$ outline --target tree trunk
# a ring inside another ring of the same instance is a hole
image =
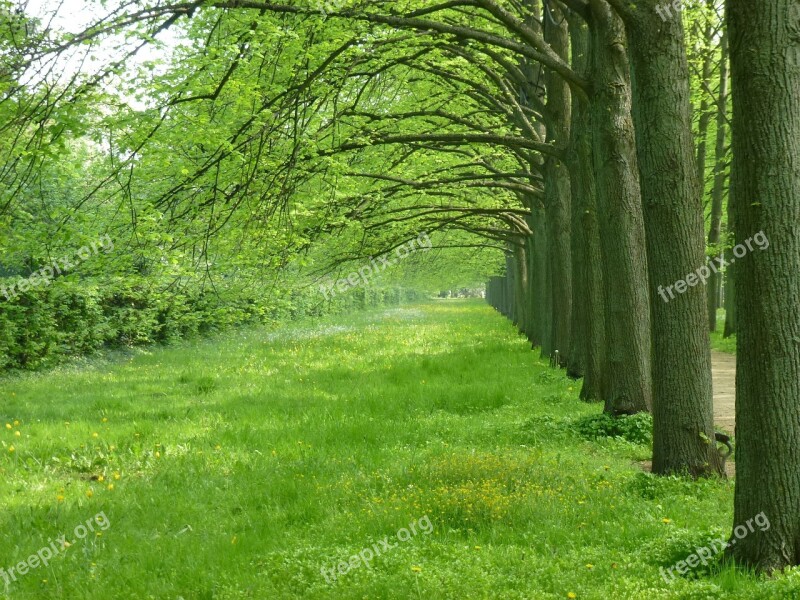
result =
[[[570,349],[570,335],[572,298],[571,249],[570,179],[568,170],[564,163],[554,157],[547,157],[544,164],[545,186],[545,209],[547,217],[548,287],[551,320],[550,338],[543,346],[543,351],[549,355],[558,350],[560,362],[567,359]],[[545,122],[548,142],[565,145],[569,137],[571,104],[569,87],[561,76],[545,68],[545,82],[547,93],[547,118]],[[547,9],[547,14],[544,20],[544,38],[562,59],[567,60],[569,53],[568,26],[557,3],[551,3]]]
[[[679,13],[664,22],[655,10],[661,0],[640,0],[635,9],[622,11],[627,27],[633,74],[633,104],[645,221],[653,330],[653,472],[658,474],[685,473],[696,476],[722,473],[721,459],[714,440],[710,345],[707,323],[706,290],[696,275],[686,276],[706,264],[703,206],[694,158],[688,64],[685,50],[683,25]],[[681,294],[673,293],[673,285],[680,280],[691,281],[692,276],[695,282]]]
[[[623,23],[605,0],[591,0],[592,20],[592,58],[594,81],[592,108],[593,151],[600,218],[600,235],[604,268],[604,291],[607,345],[605,371],[609,381],[609,394],[604,398],[606,411],[615,414],[629,414],[649,410],[651,405],[651,352],[649,301],[647,285],[647,264],[643,218],[631,108],[630,74]]]
[[[701,99],[699,111],[697,143],[696,166],[699,181],[701,197],[705,195],[705,184],[707,149],[708,130],[712,115],[709,102],[709,91],[713,62],[713,38],[714,32],[711,21],[707,14],[705,25],[703,29],[703,41],[705,45],[703,49]],[[714,0],[706,0],[707,9],[709,12],[714,10]],[[680,12],[676,10],[673,20],[680,20]],[[653,7],[648,2],[647,7]],[[659,21],[663,20],[659,16]]]
[[[533,271],[529,274],[532,279],[533,297],[536,314],[537,335],[542,351],[542,356],[549,358],[549,354],[545,353],[545,346],[551,338],[551,330],[552,326],[551,317],[552,313],[549,309],[549,301],[552,297],[549,293],[547,270],[547,249],[545,211],[541,203],[537,203],[532,209],[531,224],[534,238],[533,242],[534,250]]]
[[[516,303],[517,299],[516,290],[517,290],[516,273],[516,269],[513,251],[509,248],[506,252],[506,304],[507,302],[506,315],[510,321],[515,325],[517,324],[517,307]]]
[[[800,4],[795,0],[728,0],[728,27],[730,42],[733,109],[733,161],[732,172],[736,243],[742,244],[762,230],[769,242],[736,258],[735,267],[738,340],[736,385],[737,475],[734,504],[734,525],[740,526],[762,512],[771,524],[765,532],[758,529],[739,539],[732,538],[728,552],[740,563],[767,572],[800,563],[800,364],[800,143]]]
[[[540,283],[537,271],[537,261],[535,236],[531,235],[526,239],[527,249],[527,256],[528,266],[527,270],[528,278],[528,289],[526,297],[526,302],[528,306],[528,318],[529,324],[528,339],[531,343],[532,349],[541,345],[541,307],[537,304],[538,294],[538,287]],[[529,217],[528,224],[531,230],[534,231],[533,219]]]
[[[729,267],[724,271],[725,283],[725,323],[723,337],[728,338],[736,334],[736,305],[735,301],[736,289],[735,270]],[[727,238],[732,241],[734,238],[734,231],[735,221],[734,217],[735,209],[734,203],[735,193],[733,180],[731,179],[729,190],[727,213]],[[724,253],[726,264],[730,264],[730,262],[733,257],[731,248],[727,248]]]
[[[529,308],[526,295],[528,286],[527,259],[527,255],[525,246],[515,246],[513,253],[513,263],[515,271],[515,306],[516,308],[515,323],[522,334],[526,331]]]
[[[720,64],[719,89],[717,103],[715,159],[714,174],[708,243],[711,248],[717,248],[721,240],[722,212],[725,189],[727,156],[726,147],[727,122],[728,86],[728,65],[727,32],[723,31],[720,45],[721,49]],[[710,275],[707,296],[707,301],[709,317],[709,330],[713,332],[717,329],[716,319],[719,302],[719,292],[722,275],[714,271]],[[716,260],[722,253],[712,251],[712,260]]]
[[[580,396],[583,401],[601,401],[605,393],[603,365],[603,356],[605,345],[604,309],[602,279],[602,267],[594,175],[592,159],[591,121],[588,103],[576,95],[572,95],[572,118],[570,144],[567,154],[571,180],[572,204],[572,278],[573,292],[572,349],[569,356],[568,375],[575,377],[584,376]],[[589,78],[590,60],[588,29],[581,19],[575,18],[570,19],[570,30],[572,45],[572,68],[584,77]]]

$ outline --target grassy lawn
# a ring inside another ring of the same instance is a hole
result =
[[[248,330],[185,347],[160,349],[3,380],[0,431],[0,567],[8,570],[46,546],[55,556],[4,587],[7,598],[165,599],[292,598],[597,598],[789,598],[800,594],[800,570],[765,582],[729,568],[695,568],[700,577],[665,582],[659,571],[730,530],[733,493],[732,482],[659,479],[643,474],[635,462],[649,458],[648,446],[621,438],[585,439],[578,426],[601,408],[578,401],[578,385],[539,361],[511,325],[480,301],[447,301],[292,325],[278,331]],[[360,553],[341,573],[330,571]],[[56,541],[63,534],[72,545]]]

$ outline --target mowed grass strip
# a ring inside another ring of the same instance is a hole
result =
[[[0,567],[8,570],[64,534],[73,543],[5,587],[7,598],[167,599],[290,598],[782,598],[800,588],[793,572],[765,583],[728,567],[667,583],[658,571],[729,530],[733,483],[657,478],[642,473],[636,463],[649,457],[647,446],[616,437],[590,441],[579,435],[576,423],[602,409],[578,401],[579,384],[546,366],[507,321],[479,301],[438,301],[404,308],[291,324],[277,331],[248,330],[185,347],[153,349],[122,359],[3,379],[0,426]],[[102,512],[109,526],[74,540],[75,527]],[[375,555],[367,564],[357,560],[330,580],[322,574],[370,547]],[[434,530],[398,538],[396,533],[427,517]],[[378,552],[387,537],[393,547]]]

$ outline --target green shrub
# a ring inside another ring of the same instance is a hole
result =
[[[582,418],[575,423],[575,428],[580,435],[588,440],[596,440],[602,438],[620,438],[633,443],[647,445],[652,442],[652,416],[647,413],[641,413],[616,417],[605,413]]]
[[[245,323],[264,323],[347,312],[367,308],[399,304],[404,300],[415,300],[423,297],[419,292],[397,288],[386,290],[363,288],[335,296],[326,303],[316,288],[276,289],[268,298],[257,292],[222,292],[214,294],[191,288],[167,292],[159,291],[157,285],[139,278],[118,278],[101,282],[61,278],[46,286],[22,292],[10,301],[0,297],[0,371],[12,369],[35,369],[53,364],[69,356],[90,354],[103,347],[144,345],[169,342],[200,335],[206,335]],[[0,279],[0,285],[9,283]]]

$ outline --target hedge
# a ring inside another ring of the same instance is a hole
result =
[[[360,288],[324,301],[318,291],[311,287],[289,290],[272,290],[268,298],[255,294],[218,294],[188,289],[168,293],[154,291],[146,281],[120,278],[102,283],[59,279],[46,287],[26,290],[10,300],[0,296],[0,370],[21,369],[31,370],[54,364],[66,357],[91,354],[104,347],[134,346],[161,343],[208,334],[246,323],[271,323],[382,306],[392,306],[422,298],[422,293],[402,288],[377,289]],[[0,285],[9,283],[0,279]]]

